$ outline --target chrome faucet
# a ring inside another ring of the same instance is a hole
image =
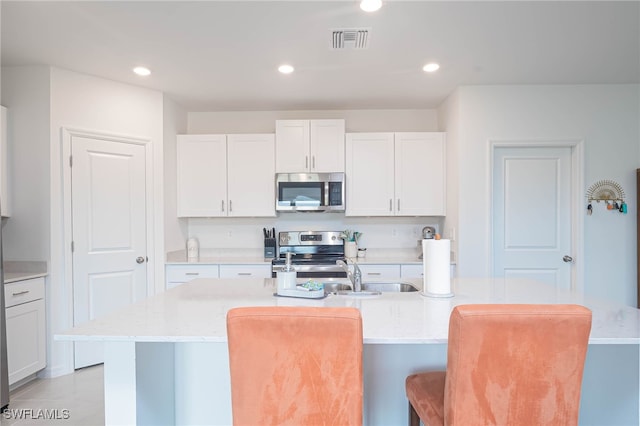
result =
[[[349,268],[348,264],[342,260],[337,260],[336,264],[340,266],[347,272],[347,276],[351,282],[354,292],[362,292],[362,275],[361,271],[356,262],[355,263],[352,259],[351,263],[353,264],[353,273]]]

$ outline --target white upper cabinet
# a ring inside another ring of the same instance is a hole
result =
[[[9,217],[11,214],[11,202],[9,192],[8,153],[8,143],[7,120],[7,108],[3,106],[0,106],[0,135],[1,139],[0,144],[0,213],[2,217]]]
[[[345,121],[341,119],[333,119],[329,120],[276,120],[276,171],[281,173],[312,172],[344,172]]]
[[[275,216],[274,198],[275,194],[275,143],[273,134],[247,134],[245,135],[179,135],[177,145],[177,165],[178,217],[266,217]]]
[[[227,135],[227,168],[228,216],[241,217],[267,217],[276,215],[274,206],[275,192],[275,139],[273,134],[241,134],[241,135]]]
[[[396,200],[395,211],[396,215],[409,216],[444,216],[446,203],[445,196],[445,133],[422,133],[395,133],[395,196]]]
[[[386,216],[393,215],[394,182],[394,133],[354,133],[346,135],[346,216]]]
[[[445,133],[420,133],[355,133],[346,135],[346,181],[347,187],[346,216],[445,216]]]
[[[177,141],[177,217],[211,217],[226,216],[227,186],[226,135],[179,135]]]

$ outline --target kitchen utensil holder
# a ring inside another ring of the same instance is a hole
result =
[[[357,243],[354,241],[345,241],[344,244],[344,253],[346,258],[356,258],[358,253],[357,247]]]

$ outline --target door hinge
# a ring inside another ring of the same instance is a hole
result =
[[[71,244],[71,251],[73,254],[74,250],[74,241],[72,241]]]
[[[73,158],[71,155],[69,158],[69,164],[71,168],[73,165]]]

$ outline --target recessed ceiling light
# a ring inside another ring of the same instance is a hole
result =
[[[372,12],[376,11],[380,9],[382,5],[382,0],[362,0],[360,3],[360,8],[364,11],[368,12]]]
[[[140,76],[147,76],[151,74],[151,72],[148,68],[139,66],[140,67],[135,67],[133,70],[134,73]]]
[[[278,71],[284,74],[289,74],[293,72],[294,71],[294,67],[290,65],[286,64],[282,64],[284,65],[279,66]]]
[[[440,67],[439,64],[435,63],[427,63],[423,68],[424,71],[427,72],[433,72],[437,71]]]

